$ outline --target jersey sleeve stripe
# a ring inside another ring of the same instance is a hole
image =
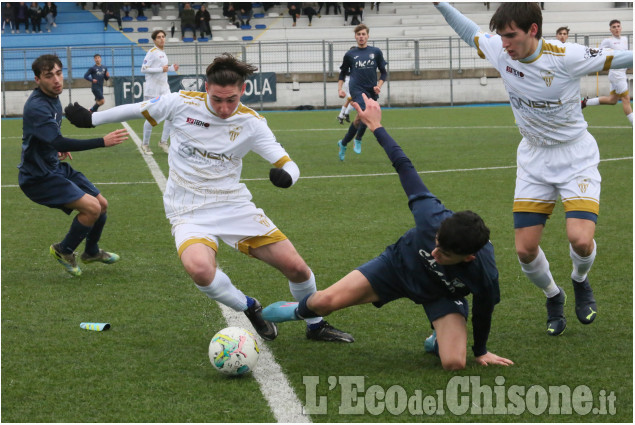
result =
[[[479,37],[478,35],[474,37],[474,41],[476,46],[477,52],[480,58],[485,59],[487,59],[486,58],[485,54],[481,51],[479,44]]]
[[[152,126],[156,126],[158,123],[152,117],[147,110],[143,110],[145,111],[142,111],[142,114],[146,119]]]
[[[613,58],[612,54],[611,56],[607,56],[603,69],[603,71],[606,71],[610,69],[612,62]]]
[[[277,168],[280,168],[286,164],[286,163],[291,161],[291,159],[287,156],[286,155],[284,156],[274,163],[272,165]]]

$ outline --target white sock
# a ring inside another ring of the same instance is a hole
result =
[[[347,115],[351,114],[350,113],[354,108],[350,102],[347,108],[346,106],[346,110],[345,114]]]
[[[172,127],[173,126],[171,121],[169,120],[165,120],[162,134],[161,138],[161,142],[167,143],[169,138],[170,138],[170,134]]]
[[[344,106],[342,106],[341,110],[338,116],[340,117],[344,117],[345,111],[346,111],[346,107]]]
[[[600,101],[599,98],[588,98],[586,104],[588,106],[593,106],[600,105]]]
[[[627,119],[629,120],[632,125],[633,123],[633,113],[629,113],[631,114],[627,115]]]
[[[522,269],[525,274],[533,284],[542,289],[545,295],[549,298],[558,294],[559,290],[553,279],[549,269],[549,263],[544,253],[540,247],[538,247],[539,251],[538,256],[531,262],[527,264],[519,261]]]
[[[289,280],[289,285],[291,293],[295,299],[298,302],[305,298],[308,295],[315,293],[317,289],[315,277],[311,270],[311,276],[307,281],[298,283],[294,283]],[[313,318],[305,319],[307,324],[313,324],[318,323],[322,321],[322,317],[317,317]]]
[[[151,135],[152,131],[152,126],[147,120],[144,122],[143,133],[143,140],[142,144],[145,145],[149,145]]]
[[[215,276],[212,282],[207,286],[202,286],[196,285],[198,289],[204,293],[210,298],[215,300],[237,311],[245,311],[247,308],[247,300],[245,295],[233,285],[230,279],[221,269],[217,268]]]
[[[597,250],[597,245],[594,239],[594,248],[591,254],[586,257],[582,257],[576,253],[570,244],[570,256],[572,260],[573,266],[573,270],[571,276],[572,280],[578,282],[582,282],[586,279],[587,275],[591,268],[595,259]]]

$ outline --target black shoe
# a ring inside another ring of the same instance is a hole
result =
[[[350,123],[350,119],[349,114],[345,114],[344,117],[345,117],[345,121]]]
[[[310,329],[307,325],[306,336],[309,340],[310,339],[322,341],[334,341],[351,343],[354,342],[353,336],[337,329],[332,326],[323,319],[319,326],[321,327],[314,329]]]
[[[268,321],[265,321],[262,316],[262,307],[260,303],[254,298],[255,303],[244,312],[245,314],[252,324],[257,333],[265,340],[269,341],[274,340],[277,336],[278,332],[276,324]]]
[[[572,281],[574,289],[575,299],[575,310],[578,320],[583,324],[589,324],[593,322],[597,315],[597,309],[596,302],[593,295],[593,291],[587,278],[582,282],[577,282],[573,280]]]
[[[588,97],[585,97],[585,98],[581,100],[581,109],[584,109],[587,105],[587,103]]]
[[[564,291],[561,287],[557,288],[561,291],[555,297],[547,298],[546,305],[548,318],[547,321],[547,333],[552,336],[556,336],[562,334],[566,327],[566,320],[564,316],[564,306],[566,303],[566,295]]]

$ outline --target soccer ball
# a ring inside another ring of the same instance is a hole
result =
[[[212,365],[219,371],[224,374],[236,376],[247,373],[255,368],[259,357],[259,349],[257,341],[252,333],[242,328],[236,327],[229,327],[220,331],[213,336],[209,346],[209,357]]]

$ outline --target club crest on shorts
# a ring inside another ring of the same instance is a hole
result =
[[[580,178],[579,180],[578,178],[577,184],[581,192],[582,193],[586,193],[588,187],[590,183],[590,180],[587,178]]]
[[[229,128],[229,135],[230,139],[232,142],[236,140],[242,130],[242,126],[232,125]]]

